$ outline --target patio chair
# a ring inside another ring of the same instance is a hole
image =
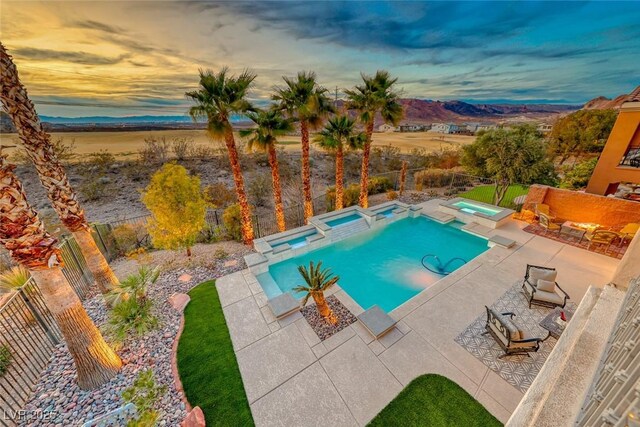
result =
[[[621,246],[626,240],[632,240],[635,235],[636,234],[637,234],[640,229],[640,223],[630,223],[626,225],[618,232],[621,241],[620,242]]]
[[[539,224],[544,228],[549,231],[557,232],[559,233],[561,229],[561,225],[554,222],[552,218],[546,214],[542,213],[539,213]]]
[[[603,230],[597,230],[585,233],[584,238],[589,242],[586,249],[590,249],[591,245],[594,244],[607,245],[605,252],[608,250],[613,241],[621,237],[619,234],[613,231]]]
[[[515,314],[510,312],[500,313],[486,306],[487,318],[485,326],[486,332],[483,334],[490,334],[505,352],[500,358],[513,355],[525,355],[530,356],[529,353],[538,351],[543,340],[538,337],[531,337],[526,332],[519,328],[513,320]]]
[[[552,308],[559,307],[564,308],[567,300],[571,297],[555,282],[557,274],[555,268],[546,267],[527,264],[525,276],[522,286],[523,291],[525,295],[529,300],[529,309],[533,305],[543,306]]]
[[[540,214],[544,214],[548,216],[551,216],[550,212],[550,208],[549,205],[542,203],[536,203],[534,206],[534,211],[536,216],[539,217]]]

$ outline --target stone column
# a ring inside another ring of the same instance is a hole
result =
[[[618,265],[613,277],[612,282],[615,286],[621,289],[627,289],[631,280],[640,276],[640,232],[637,232],[632,240],[623,257]]]

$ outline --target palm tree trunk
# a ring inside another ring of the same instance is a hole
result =
[[[374,121],[372,118],[366,125],[365,131],[366,139],[363,148],[363,153],[361,171],[360,191],[359,198],[359,205],[363,208],[368,208],[368,192],[369,170],[369,163],[373,129],[374,125]]]
[[[268,159],[271,170],[274,200],[276,219],[279,231],[282,232],[286,230],[285,217],[283,208],[281,184],[280,185],[279,169],[275,144],[268,144]]]
[[[113,350],[108,346],[82,306],[79,299],[62,273],[60,266],[60,251],[56,246],[58,241],[46,231],[37,214],[28,203],[22,185],[13,172],[15,166],[6,163],[5,158],[0,155],[0,242],[7,249],[14,260],[28,269],[42,292],[46,305],[52,313],[62,332],[77,369],[79,386],[85,389],[95,388],[112,378],[120,369],[122,362]]]
[[[229,123],[227,130],[225,133],[225,140],[235,184],[236,193],[241,211],[241,227],[243,242],[246,245],[252,245],[254,237],[254,232],[251,219],[251,212],[244,186],[244,182],[233,132]]]
[[[399,195],[402,196],[404,192],[405,188],[406,179],[408,162],[403,160],[401,169],[400,180]]]
[[[85,257],[88,267],[92,274],[101,293],[105,294],[113,290],[114,284],[118,284],[118,280],[100,251],[90,231],[84,227],[72,233],[82,252]]]
[[[2,103],[10,116],[17,130],[19,137],[36,169],[40,180],[45,189],[54,209],[67,229],[73,233],[88,233],[89,227],[83,211],[70,184],[64,168],[58,160],[50,140],[50,135],[43,130],[38,116],[33,104],[28,97],[27,91],[20,82],[17,70],[4,46],[0,43],[0,65],[3,70],[1,78],[2,87],[1,96]],[[98,282],[98,286],[101,292],[105,293],[119,286],[119,282],[100,250],[93,250],[94,245],[88,244],[79,244],[90,270]]]
[[[85,390],[95,389],[108,381],[120,371],[122,363],[118,355],[109,347],[85,310],[77,296],[67,281],[59,267],[30,271],[42,294],[47,306],[57,323],[62,333],[69,351],[73,358],[78,376],[78,385]]]
[[[336,162],[335,169],[336,167],[335,184],[335,192],[336,196],[335,201],[336,205],[335,209],[338,210],[342,209],[344,204],[344,189],[343,178],[344,158],[343,147],[341,143],[339,143],[336,150]]]
[[[336,324],[338,320],[326,301],[326,300],[322,291],[317,292],[312,292],[312,296],[316,304],[319,313],[328,323],[332,324]]]
[[[302,154],[301,158],[302,164],[302,178],[303,188],[304,210],[304,215],[305,223],[308,223],[308,219],[313,216],[313,204],[311,186],[310,159],[310,151],[309,134],[308,123],[305,119],[300,122],[301,136]]]

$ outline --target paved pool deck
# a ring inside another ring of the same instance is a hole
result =
[[[389,314],[398,321],[398,326],[376,341],[359,321],[321,343],[300,312],[277,321],[267,305],[267,299],[255,277],[247,269],[221,278],[216,283],[255,423],[259,426],[365,425],[414,378],[425,373],[436,373],[448,377],[464,388],[502,422],[506,422],[524,394],[509,384],[454,341],[455,337],[507,290],[523,277],[527,263],[551,266],[558,268],[558,281],[577,304],[590,286],[603,287],[611,279],[618,260],[524,232],[525,223],[512,220],[495,232],[518,243],[510,249],[495,246],[416,296]],[[357,316],[363,311],[344,291],[337,287],[331,292]],[[421,204],[428,209],[437,209],[437,200]]]

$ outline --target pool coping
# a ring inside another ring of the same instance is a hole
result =
[[[466,223],[477,222],[482,225],[492,228],[498,228],[508,221],[511,216],[515,211],[511,209],[493,205],[473,200],[460,197],[456,197],[439,203],[439,210],[444,213],[453,215],[461,221]],[[480,212],[468,213],[461,210],[461,208],[453,205],[459,202],[469,202],[488,209],[497,210],[499,211],[494,215],[488,215]]]

